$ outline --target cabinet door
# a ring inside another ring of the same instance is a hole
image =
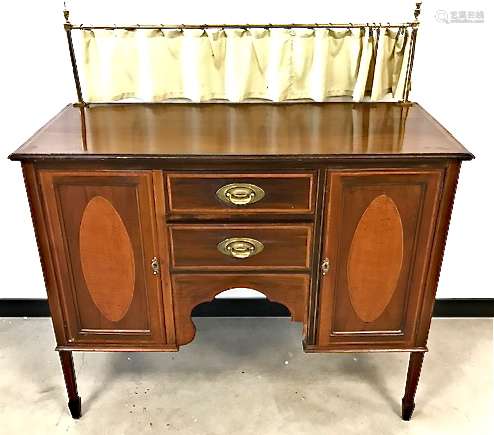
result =
[[[328,260],[329,268],[321,278],[318,338],[319,346],[335,350],[396,349],[413,348],[415,343],[414,333],[424,292],[426,270],[428,265],[437,212],[438,199],[443,174],[443,170],[380,170],[382,171],[330,172],[328,178],[323,256]]]
[[[153,257],[158,255],[152,177],[149,171],[128,172],[124,171],[64,172],[46,170],[40,172],[40,176],[49,226],[51,230],[65,326],[69,344],[89,344],[101,347],[123,346],[156,346],[165,342],[165,331],[160,278],[152,273],[151,264]]]

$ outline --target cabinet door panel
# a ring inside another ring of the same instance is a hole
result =
[[[437,211],[437,203],[443,174],[442,170],[419,171],[409,170],[381,170],[383,171],[331,172],[328,178],[329,197],[326,209],[325,237],[323,256],[328,258],[330,266],[327,274],[322,277],[318,337],[319,345],[343,349],[353,347],[371,348],[375,346],[388,345],[394,347],[413,347],[415,326],[423,294],[425,276]]]
[[[157,344],[165,342],[165,334],[160,279],[151,272],[150,264],[157,251],[152,175],[148,171],[137,172],[116,171],[108,172],[71,172],[41,171],[40,175],[50,227],[52,232],[62,291],[61,297],[69,340],[75,343],[118,344]]]

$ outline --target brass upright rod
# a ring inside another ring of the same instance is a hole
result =
[[[71,32],[73,27],[69,21],[69,11],[65,9],[63,12],[64,14],[65,22],[64,27],[66,34],[68,44],[69,52],[73,73],[77,93],[78,101],[81,105],[84,105],[79,75],[78,71],[77,62],[74,50],[73,41]]]
[[[405,84],[405,99],[404,97],[405,102],[409,102],[409,96],[411,89],[411,81],[414,59],[417,34],[417,28],[412,29],[411,39],[410,56],[409,65],[407,69],[407,74]]]
[[[73,45],[71,30],[66,30],[66,32],[68,43],[70,56],[72,67],[76,88],[77,95],[79,103],[84,104],[78,71]]]
[[[421,11],[422,1],[417,1],[415,6],[414,15],[415,19],[413,28],[411,33],[410,52],[408,60],[406,75],[405,80],[405,87],[404,102],[409,103],[409,96],[411,89],[411,82],[415,51],[417,36],[419,24],[419,18]]]
[[[76,89],[78,100],[78,104],[80,112],[81,124],[81,137],[83,149],[85,152],[87,149],[87,135],[86,130],[85,103],[83,99],[82,92],[78,70],[76,58],[74,50],[72,35],[72,26],[69,20],[69,11],[65,8],[63,12],[65,20],[64,27],[66,34],[71,62],[73,73]]]

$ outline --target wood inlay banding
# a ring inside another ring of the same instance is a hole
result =
[[[374,199],[364,212],[357,225],[351,244],[347,266],[347,270],[349,293],[352,305],[357,315],[365,322],[373,322],[382,314],[391,300],[396,288],[402,267],[404,242],[403,237],[403,227],[400,214],[393,200],[386,195],[382,194]]]
[[[82,217],[79,235],[81,264],[87,288],[96,306],[107,319],[114,322],[121,320],[126,314],[132,302],[135,286],[135,263],[132,245],[128,232],[118,212],[108,200],[101,196],[95,196],[88,202]]]

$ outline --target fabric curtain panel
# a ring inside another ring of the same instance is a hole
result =
[[[344,97],[359,101],[403,100],[405,92],[406,78],[411,42],[411,28],[392,29],[367,27],[348,29],[277,29],[190,29],[82,30],[83,91],[86,102],[106,102],[133,99],[140,101],[158,102],[173,99],[184,99],[197,102],[213,100],[226,100],[234,102],[259,99],[274,101],[300,100],[325,101],[335,98]]]

